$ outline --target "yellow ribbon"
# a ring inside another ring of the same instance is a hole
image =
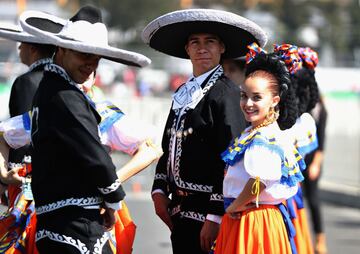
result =
[[[252,195],[256,195],[256,206],[258,209],[259,205],[259,201],[260,187],[260,178],[258,177],[257,176],[253,184],[252,185],[251,193]]]

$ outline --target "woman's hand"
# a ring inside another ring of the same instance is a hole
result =
[[[11,171],[2,172],[1,175],[1,181],[6,184],[11,184],[18,185],[22,184],[25,180],[26,179],[18,174],[18,173],[20,169],[22,169],[21,165],[20,167],[15,167],[10,170]]]
[[[233,203],[226,209],[226,213],[233,219],[240,219],[241,215],[242,212],[249,209],[256,207],[257,206],[253,203],[246,204],[245,206],[239,207],[232,206],[233,204]]]

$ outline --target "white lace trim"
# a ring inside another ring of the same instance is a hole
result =
[[[206,216],[204,214],[198,213],[191,211],[181,211],[180,213],[182,217],[184,217],[199,221],[204,222],[205,222],[206,218]]]
[[[100,204],[104,201],[101,197],[88,197],[86,198],[71,198],[64,200],[62,200],[52,203],[38,207],[36,207],[36,212],[38,215],[50,212],[67,206],[78,206],[82,207],[86,209],[98,209]],[[94,205],[99,205],[97,206]]]
[[[215,193],[210,196],[210,201],[223,201],[223,196],[224,195]]]
[[[40,240],[45,238],[49,238],[50,240],[66,244],[73,246],[79,250],[81,254],[90,254],[90,250],[86,247],[86,245],[79,240],[77,238],[76,240],[71,237],[52,232],[44,229],[36,232],[36,242]],[[101,254],[104,246],[109,239],[109,235],[105,231],[104,233],[100,239],[97,239],[95,246],[94,244],[94,249],[93,254]]]
[[[101,193],[105,195],[108,194],[117,190],[121,184],[120,180],[119,179],[115,179],[117,180],[109,186],[104,188],[98,188],[98,189]]]

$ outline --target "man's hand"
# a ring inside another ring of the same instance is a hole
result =
[[[212,246],[217,237],[220,226],[218,223],[211,221],[207,220],[205,221],[200,233],[200,241],[201,247],[204,252],[210,252]]]
[[[158,215],[163,222],[167,225],[170,230],[171,232],[173,227],[173,226],[170,215],[168,209],[168,205],[169,207],[170,200],[168,197],[161,193],[154,193],[152,196],[152,197],[154,204],[156,214]]]
[[[116,210],[107,207],[103,207],[100,212],[103,219],[103,225],[106,231],[110,231],[113,227],[115,225],[116,219],[116,215],[115,217],[116,211]]]

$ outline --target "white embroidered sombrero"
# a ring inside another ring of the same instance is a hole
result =
[[[20,23],[22,28],[27,32],[53,45],[85,53],[94,54],[113,61],[128,65],[142,67],[149,65],[152,60],[141,54],[109,46],[108,43],[108,32],[106,27],[102,22],[100,10],[94,7],[88,6],[84,6],[70,20],[67,20],[63,28],[58,32],[51,32],[45,27],[59,19],[58,17],[38,11],[25,11],[20,17]]]
[[[142,40],[151,47],[166,54],[182,58],[189,58],[185,50],[185,45],[190,34],[198,33],[209,33],[218,35],[225,45],[226,49],[223,58],[235,58],[245,55],[248,50],[246,46],[256,41],[262,47],[267,43],[267,35],[257,24],[243,17],[230,12],[210,9],[188,9],[169,13],[159,17],[148,24],[142,32]]]
[[[8,23],[0,23],[0,37],[6,39],[19,42],[31,43],[42,44],[48,44],[45,42],[41,39],[22,30],[20,26]],[[52,26],[47,28],[51,31],[59,32],[65,24],[66,20],[59,20],[59,23],[55,22],[53,22]]]

